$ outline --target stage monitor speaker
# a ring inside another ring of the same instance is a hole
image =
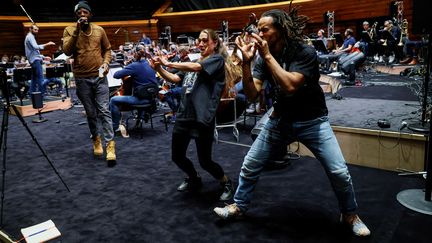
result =
[[[412,33],[415,34],[428,34],[432,33],[432,16],[430,13],[430,0],[413,0],[413,10],[412,17],[413,15],[412,24]]]
[[[43,101],[41,92],[32,92],[31,95],[32,104],[34,109],[38,109],[43,108]]]

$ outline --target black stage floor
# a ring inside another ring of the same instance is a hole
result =
[[[383,130],[394,131],[398,131],[403,121],[410,123],[414,123],[420,121],[422,113],[423,91],[423,78],[418,76],[411,77],[381,73],[370,70],[357,73],[357,85],[342,85],[336,95],[327,95],[327,104],[329,111],[330,121],[332,125],[361,128],[375,129],[380,130],[376,123],[380,119],[388,119],[392,127]],[[411,132],[407,130],[403,132]]]

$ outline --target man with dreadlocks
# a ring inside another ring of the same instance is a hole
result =
[[[224,219],[240,216],[247,210],[252,198],[252,194],[261,173],[266,164],[286,154],[286,146],[294,141],[300,141],[310,149],[323,166],[338,200],[341,213],[341,222],[347,224],[356,236],[368,236],[370,232],[366,225],[362,222],[356,213],[357,205],[351,177],[340,148],[328,120],[328,113],[323,92],[319,84],[319,72],[317,56],[314,49],[302,43],[302,32],[309,18],[297,15],[297,9],[293,8],[289,13],[282,10],[270,10],[262,14],[261,18],[258,23],[259,34],[251,33],[254,42],[248,44],[240,37],[236,38],[236,43],[243,53],[243,84],[245,93],[250,100],[254,100],[261,89],[264,80],[269,80],[272,85],[274,104],[274,111],[245,157],[239,177],[239,184],[234,197],[234,203],[223,207],[216,207],[214,210],[217,215]],[[255,55],[258,50],[259,57],[251,74],[251,61]]]

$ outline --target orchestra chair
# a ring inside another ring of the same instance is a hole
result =
[[[126,120],[126,129],[129,134],[129,120],[133,119],[133,120],[137,121],[134,123],[136,124],[134,128],[137,129],[141,130],[142,128],[142,124],[143,122],[148,123],[150,120],[151,128],[154,129],[153,122],[153,118],[158,117],[162,117],[165,125],[165,130],[168,131],[168,123],[166,118],[164,114],[157,114],[158,109],[157,108],[157,104],[158,100],[157,99],[156,94],[151,98],[153,99],[149,99],[147,103],[143,104],[135,105],[127,105],[127,109],[131,109],[131,114]],[[142,116],[139,116],[140,113],[142,113]],[[142,133],[141,136],[142,138]]]

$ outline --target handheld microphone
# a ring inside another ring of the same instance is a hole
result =
[[[403,130],[406,126],[407,128],[407,124],[408,125],[406,121],[402,121],[401,125],[399,129],[399,131]]]
[[[83,18],[81,18],[77,21],[81,24],[88,24],[88,20]]]

